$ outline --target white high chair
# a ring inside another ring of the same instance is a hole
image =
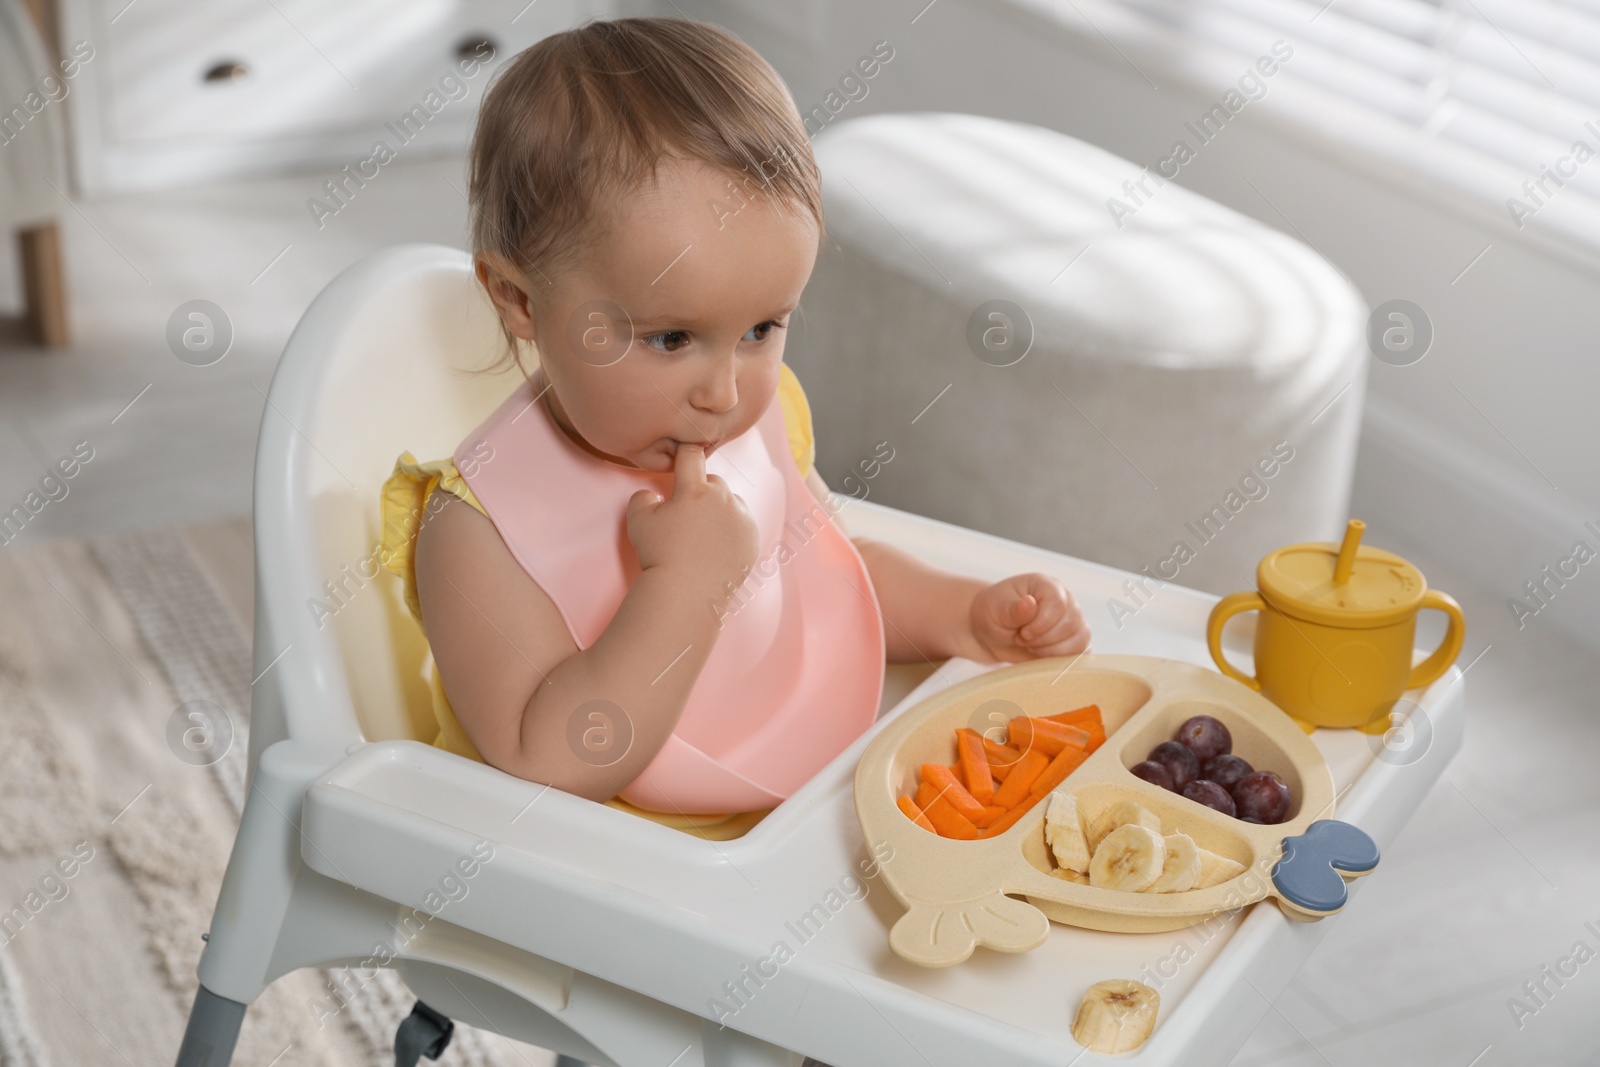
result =
[[[277,977],[304,966],[390,966],[437,1013],[557,1052],[568,1067],[798,1067],[803,1052],[840,1067],[997,1063],[1061,1065],[1082,1052],[1069,1036],[1072,1006],[1089,983],[1157,961],[1180,934],[1110,935],[1053,925],[1045,946],[1016,956],[982,951],[959,967],[925,971],[891,954],[886,934],[902,909],[874,879],[851,796],[858,755],[893,711],[743,837],[715,843],[568,793],[534,784],[417,741],[431,721],[417,637],[388,573],[361,585],[375,567],[379,488],[402,449],[425,459],[444,456],[514,385],[512,376],[465,376],[459,368],[481,365],[499,340],[498,323],[462,251],[418,244],[382,251],[344,272],[316,298],[291,337],[267,398],[255,470],[256,606],[248,797],[199,968],[200,987],[177,1061],[180,1067],[226,1067],[247,1006]],[[1225,1063],[1275,996],[1330,923],[1294,924],[1269,904],[1234,914],[1162,987],[1163,1023],[1146,1047],[1120,1060],[1142,1064]],[[897,544],[934,564],[995,579],[1030,569],[1056,574],[1073,588],[1096,629],[1095,651],[1136,652],[1206,663],[1203,620],[1215,598],[1171,586],[1120,631],[1099,605],[1120,592],[1125,573],[858,500],[842,512],[849,532]],[[1364,736],[1316,734],[1344,794],[1338,813],[1387,845],[1461,743],[1461,688],[1456,668],[1417,699],[1431,722],[1431,750],[1404,766],[1374,760]],[[954,659],[936,669],[892,668],[882,704],[897,709],[987,667]],[[346,584],[345,606],[321,622],[309,607],[329,581]],[[777,942],[799,946],[778,960]]]

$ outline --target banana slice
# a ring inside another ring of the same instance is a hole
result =
[[[1134,1050],[1143,1044],[1154,1031],[1161,1001],[1156,990],[1139,982],[1123,979],[1112,979],[1093,984],[1082,998],[1072,1025],[1073,1036],[1084,1047],[1097,1053],[1112,1054]]]
[[[1166,849],[1163,871],[1146,891],[1157,893],[1184,892],[1195,887],[1201,874],[1202,864],[1199,848],[1189,836],[1180,831],[1163,837]]]
[[[1086,825],[1089,848],[1092,854],[1108,834],[1124,825],[1133,824],[1141,825],[1159,835],[1162,829],[1159,817],[1133,800],[1123,800],[1113,804],[1096,819],[1088,821]]]
[[[1070,794],[1056,792],[1051,794],[1046,813],[1045,824],[1046,841],[1059,867],[1079,874],[1088,872],[1091,857],[1081,823],[1075,798]]]
[[[1244,865],[1225,857],[1199,848],[1198,855],[1200,866],[1197,880],[1193,888],[1207,888],[1221,884],[1234,878],[1243,873],[1247,869]]]
[[[1159,833],[1137,823],[1128,823],[1115,828],[1103,838],[1093,854],[1089,870],[1090,886],[1136,892],[1146,890],[1164,871],[1166,852],[1165,841]]]
[[[1089,874],[1078,872],[1067,868],[1059,867],[1051,871],[1052,875],[1061,879],[1078,884],[1085,885],[1090,884]]]

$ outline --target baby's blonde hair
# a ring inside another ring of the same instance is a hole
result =
[[[590,22],[544,39],[519,54],[502,69],[487,92],[478,117],[470,155],[470,199],[473,252],[497,254],[526,278],[532,302],[557,274],[579,264],[590,249],[606,205],[653,176],[663,155],[701,161],[727,172],[742,199],[767,191],[783,206],[810,213],[821,237],[823,226],[820,178],[806,131],[791,94],[775,70],[742,40],[717,26],[686,19],[643,17]],[[506,330],[509,350],[494,367],[521,361],[515,338]]]

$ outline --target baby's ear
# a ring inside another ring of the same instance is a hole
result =
[[[488,294],[504,324],[517,338],[534,341],[534,326],[529,300],[518,273],[498,255],[485,252],[475,256],[475,273]]]

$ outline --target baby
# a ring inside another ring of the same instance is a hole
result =
[[[813,466],[810,414],[795,374],[783,363],[784,342],[823,238],[819,175],[796,105],[774,69],[734,36],[713,26],[680,19],[631,18],[588,24],[544,40],[513,59],[485,96],[469,161],[475,265],[517,360],[519,342],[536,346],[539,368],[447,460],[422,465],[404,454],[384,492],[429,505],[413,546],[395,545],[400,573],[432,648],[440,747],[584,797],[703,826],[772,808],[874,722],[885,660],[1010,662],[1085,651],[1091,635],[1070,592],[1047,574],[1025,573],[994,584],[936,569],[887,544],[844,535],[837,502]]]

